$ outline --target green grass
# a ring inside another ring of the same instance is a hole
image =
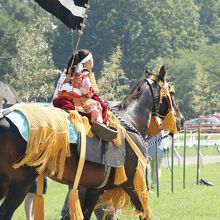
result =
[[[170,171],[165,168],[162,171],[160,186],[160,196],[158,199],[156,193],[150,194],[150,205],[151,207],[153,220],[171,220],[175,219],[182,220],[216,220],[220,219],[220,181],[219,177],[220,163],[216,164],[204,166],[200,171],[200,178],[207,179],[214,184],[214,187],[202,185],[195,185],[194,181],[196,178],[196,166],[186,166],[186,187],[187,188],[183,189],[183,174],[182,168],[175,167],[174,172],[174,193],[171,192],[171,178]]]
[[[200,149],[203,155],[220,155],[220,153],[218,151],[216,146],[208,146],[210,147],[201,146]],[[194,147],[190,147],[192,148],[187,147],[186,150],[186,156],[193,156],[197,155],[197,149]],[[181,156],[183,156],[184,152],[184,148],[183,147],[180,147],[176,148],[176,149]]]
[[[152,220],[220,220],[220,180],[219,176],[220,172],[220,163],[216,163],[218,164],[206,165],[200,170],[199,178],[203,178],[207,179],[215,185],[213,186],[195,185],[194,181],[196,178],[196,165],[186,167],[186,188],[183,190],[183,172],[181,167],[174,167],[174,193],[171,192],[171,177],[170,170],[163,168],[160,183],[160,195],[159,199],[155,190],[153,194],[150,194],[150,206],[152,214]],[[45,197],[45,220],[59,220],[60,213],[65,197],[67,190],[67,186],[59,184],[53,181],[49,180],[47,193]],[[24,205],[22,204],[16,212],[12,220],[24,220]],[[128,209],[122,211],[122,215],[120,216],[120,220],[128,220],[137,219],[132,214],[128,213]],[[93,215],[93,219],[95,219]]]

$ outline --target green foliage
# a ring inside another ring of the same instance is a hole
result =
[[[98,78],[102,69],[103,60],[108,60],[112,53],[113,48],[120,44],[122,56],[120,59],[121,69],[126,72],[130,82],[135,81],[141,76],[145,65],[149,66],[153,69],[155,64],[159,64],[163,63],[168,68],[168,80],[176,84],[176,98],[181,110],[187,118],[192,117],[201,113],[195,110],[191,101],[192,94],[196,77],[196,66],[199,62],[207,78],[210,93],[204,98],[207,102],[207,107],[206,112],[220,111],[219,77],[220,61],[219,47],[220,33],[219,34],[220,16],[219,12],[220,6],[220,1],[212,0],[186,0],[182,1],[178,0],[114,0],[110,1],[104,0],[94,0],[90,2],[91,7],[85,29],[84,34],[81,39],[79,48],[88,48],[94,55],[96,65],[94,70]],[[22,0],[18,2],[13,0],[5,0],[0,2],[0,37],[1,41],[0,50],[0,81],[6,73],[13,74],[14,70],[11,65],[11,59],[16,56],[17,52],[16,41],[15,35],[21,27],[33,22],[37,16],[42,17],[48,15],[54,26],[47,26],[48,30],[45,35],[50,48],[52,48],[52,58],[56,66],[62,69],[66,66],[67,61],[73,51],[71,31],[62,23],[56,18],[43,9],[36,3],[30,0]],[[76,37],[74,34],[74,42],[76,42]],[[211,46],[205,46],[206,43]]]
[[[126,55],[122,59],[122,66],[125,71],[129,73],[129,78],[139,78],[142,74],[145,63],[151,59],[161,56],[172,56],[176,50],[184,48],[193,49],[198,48],[199,44],[205,40],[202,32],[199,28],[199,7],[195,4],[194,0],[179,1],[173,0],[119,0],[108,1],[98,0],[90,1],[91,7],[89,13],[89,17],[86,23],[86,27],[80,43],[80,47],[90,49],[95,55],[95,60],[96,64],[95,71],[99,73],[102,67],[103,60],[107,59],[111,53],[113,48],[120,44],[122,53]],[[66,63],[66,60],[70,55],[72,49],[70,32],[66,29],[62,23],[58,27],[58,31],[53,49],[57,63]],[[65,54],[59,54],[61,49]]]
[[[208,0],[210,1],[204,0],[196,0],[197,3],[200,7],[201,8],[200,13],[200,28],[207,38],[209,44],[215,43],[219,43],[220,41],[220,28],[219,30],[220,22],[220,13],[219,15],[220,7],[220,1],[218,0]]]
[[[26,0],[19,0],[19,3],[13,0],[4,0],[3,2],[2,0],[1,7],[2,9],[12,20],[17,21],[24,23],[25,23],[31,20],[35,20],[34,19],[36,15],[34,12],[35,12],[35,5],[34,1]]]
[[[35,23],[22,28],[16,37],[17,42],[16,46],[18,52],[16,57],[12,59],[12,65],[14,70],[14,74],[8,75],[9,82],[16,90],[22,101],[48,101],[51,96],[52,96],[54,88],[54,81],[56,74],[55,68],[51,58],[52,56],[44,35],[50,23],[48,19],[38,19]]]
[[[19,24],[18,26],[17,22],[13,22],[13,20],[0,9],[0,37],[1,41],[0,48],[0,80],[2,80],[3,76],[7,73],[12,71],[12,69],[10,63],[11,59],[15,56],[16,52],[16,42],[15,35],[18,30]]]
[[[5,0],[0,2],[0,37],[1,41],[0,48],[0,79],[3,80],[3,76],[8,73],[12,73],[13,69],[11,65],[11,59],[16,56],[17,51],[16,48],[16,42],[15,35],[20,31],[21,27],[34,20],[36,16],[36,10],[34,1],[26,0],[20,0],[19,3],[17,1],[11,0]]]
[[[88,23],[82,41],[84,47],[90,48],[95,52],[98,64],[102,59],[106,59],[114,47],[115,48],[119,43],[123,51],[121,52],[127,56],[123,56],[122,65],[125,71],[129,73],[129,78],[139,78],[143,71],[144,66],[147,61],[158,56],[171,56],[178,48],[186,48],[193,49],[198,47],[199,43],[204,41],[203,35],[201,31],[199,31],[199,9],[195,4],[193,0],[182,1],[158,0],[157,1],[153,0],[135,1],[136,0],[106,1],[96,0],[91,3],[91,9],[89,15]]]
[[[110,101],[117,101],[121,99],[126,93],[128,89],[129,85],[128,84],[128,80],[125,73],[121,67],[121,60],[122,54],[121,50],[119,46],[117,46],[115,50],[113,52],[109,60],[110,61],[104,61],[103,71],[102,69],[101,74],[99,81],[98,79],[98,84],[100,88],[101,92],[101,95],[105,100]]]
[[[219,62],[220,58],[220,44],[214,44],[211,46],[204,45],[196,51],[183,50],[179,51],[175,54],[175,58],[162,58],[150,61],[149,65],[152,69],[158,62],[162,62],[165,64],[168,74],[167,74],[169,82],[174,83],[176,92],[175,97],[178,104],[182,112],[186,118],[191,118],[200,114],[207,113],[212,113],[220,110],[220,95],[218,89],[220,85],[219,78],[220,74],[219,72],[220,66]],[[203,76],[196,78],[198,70],[197,65],[199,64],[203,71],[206,78],[204,85]],[[204,101],[200,103],[199,99],[204,99]],[[199,80],[203,82],[200,83]]]
[[[210,109],[209,106],[210,102],[209,101],[210,88],[208,80],[207,74],[204,73],[204,71],[203,67],[200,63],[196,63],[195,69],[196,73],[195,78],[193,82],[194,86],[192,90],[192,96],[190,100],[190,104],[191,108],[196,115],[194,116],[196,116],[207,113],[206,111]]]

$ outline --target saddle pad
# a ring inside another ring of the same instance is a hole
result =
[[[29,137],[29,125],[27,120],[23,113],[22,113],[19,111],[13,111],[5,115],[18,129],[21,135],[25,141],[28,141]],[[69,133],[69,137],[70,143],[77,143],[78,139],[78,133],[75,129],[72,123],[67,119],[66,119],[67,121]]]
[[[91,138],[87,137],[86,141],[87,145],[86,152],[86,160],[92,162],[112,167],[121,167],[124,165],[125,161],[126,154],[125,147],[125,140],[123,136],[122,135],[121,140],[122,143],[120,147],[113,144],[113,142],[108,142],[98,139],[100,138],[95,137]],[[77,150],[79,155],[81,146],[80,144],[80,140],[79,139]]]

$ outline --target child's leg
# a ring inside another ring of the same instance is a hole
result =
[[[70,101],[62,97],[58,97],[54,99],[53,100],[53,106],[59,108],[63,109],[64,110],[73,110],[75,109],[74,104]]]
[[[102,108],[102,114],[103,122],[106,123],[108,119],[107,116],[108,106],[107,105],[99,96],[95,95],[91,98],[99,102]]]
[[[34,220],[34,203],[35,193],[27,193],[25,200],[25,208],[26,220]]]

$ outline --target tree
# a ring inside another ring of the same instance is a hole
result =
[[[18,33],[22,26],[27,25],[28,22],[33,22],[37,14],[40,15],[44,13],[43,10],[38,10],[34,1],[24,0],[20,0],[19,2],[11,0],[5,1],[0,1],[0,37],[1,41],[0,50],[0,79],[3,80],[5,74],[11,74],[13,70],[11,63],[12,58],[15,57],[17,52],[16,47],[16,42],[15,35]]]
[[[113,52],[109,60],[110,61],[104,61],[103,68],[101,72],[101,76],[99,80],[98,79],[98,84],[100,88],[102,97],[106,100],[109,101],[115,101],[119,100],[124,96],[127,91],[129,86],[128,83],[128,78],[127,78],[125,73],[121,67],[121,64],[122,52],[119,46],[117,46],[115,50]]]
[[[208,44],[219,43],[220,41],[220,28],[219,30],[220,22],[220,13],[219,15],[220,7],[220,2],[215,0],[208,0],[210,1],[204,0],[196,0],[197,3],[200,8],[200,13],[199,11],[200,17],[200,28],[208,39]]]
[[[120,44],[123,54],[127,54],[122,59],[122,66],[127,73],[129,70],[129,78],[139,78],[146,62],[159,56],[171,56],[175,53],[177,49],[184,48],[193,49],[198,48],[199,43],[204,42],[203,34],[199,29],[199,9],[193,0],[180,1],[174,0],[119,0],[107,1],[95,0],[91,2],[91,8],[88,21],[82,41],[83,47],[89,48],[95,53],[96,61],[98,65],[97,69],[100,69],[101,60],[109,56],[113,48]]]
[[[0,10],[0,37],[1,41],[0,48],[0,80],[2,80],[4,75],[7,73],[9,73],[13,70],[12,69],[10,62],[12,58],[16,55],[16,42],[15,35],[18,29],[17,23],[12,21],[12,20],[10,17],[3,13],[1,13],[1,8]]]
[[[208,81],[207,73],[205,73],[203,67],[200,63],[196,63],[196,73],[194,82],[194,86],[191,94],[192,94],[190,102],[190,106],[194,113],[196,117],[202,114],[209,113],[210,109],[210,101],[209,103],[210,97],[210,85]]]
[[[14,70],[14,74],[8,75],[9,82],[16,90],[22,101],[48,101],[51,96],[52,96],[54,88],[54,80],[56,76],[56,71],[53,63],[51,58],[52,58],[51,52],[45,39],[45,34],[50,24],[49,19],[43,18],[38,20],[34,23],[22,28],[16,37],[17,45],[16,43],[18,53],[16,57],[12,59],[12,66]]]
[[[174,83],[176,92],[175,97],[178,104],[182,112],[186,118],[191,118],[198,114],[191,108],[191,102],[192,92],[195,86],[196,82],[195,80],[197,72],[197,68],[198,62],[202,67],[204,73],[208,79],[209,94],[207,93],[203,93],[202,89],[199,94],[205,95],[207,102],[207,111],[211,112],[220,111],[220,96],[219,91],[220,83],[219,79],[220,75],[220,62],[219,64],[220,56],[220,44],[215,44],[211,45],[205,45],[201,46],[198,50],[194,51],[186,50],[180,50],[175,54],[175,58],[162,57],[159,61],[162,60],[165,65],[167,72],[168,81]],[[158,62],[158,59],[155,59],[148,63],[149,68],[153,68]]]

